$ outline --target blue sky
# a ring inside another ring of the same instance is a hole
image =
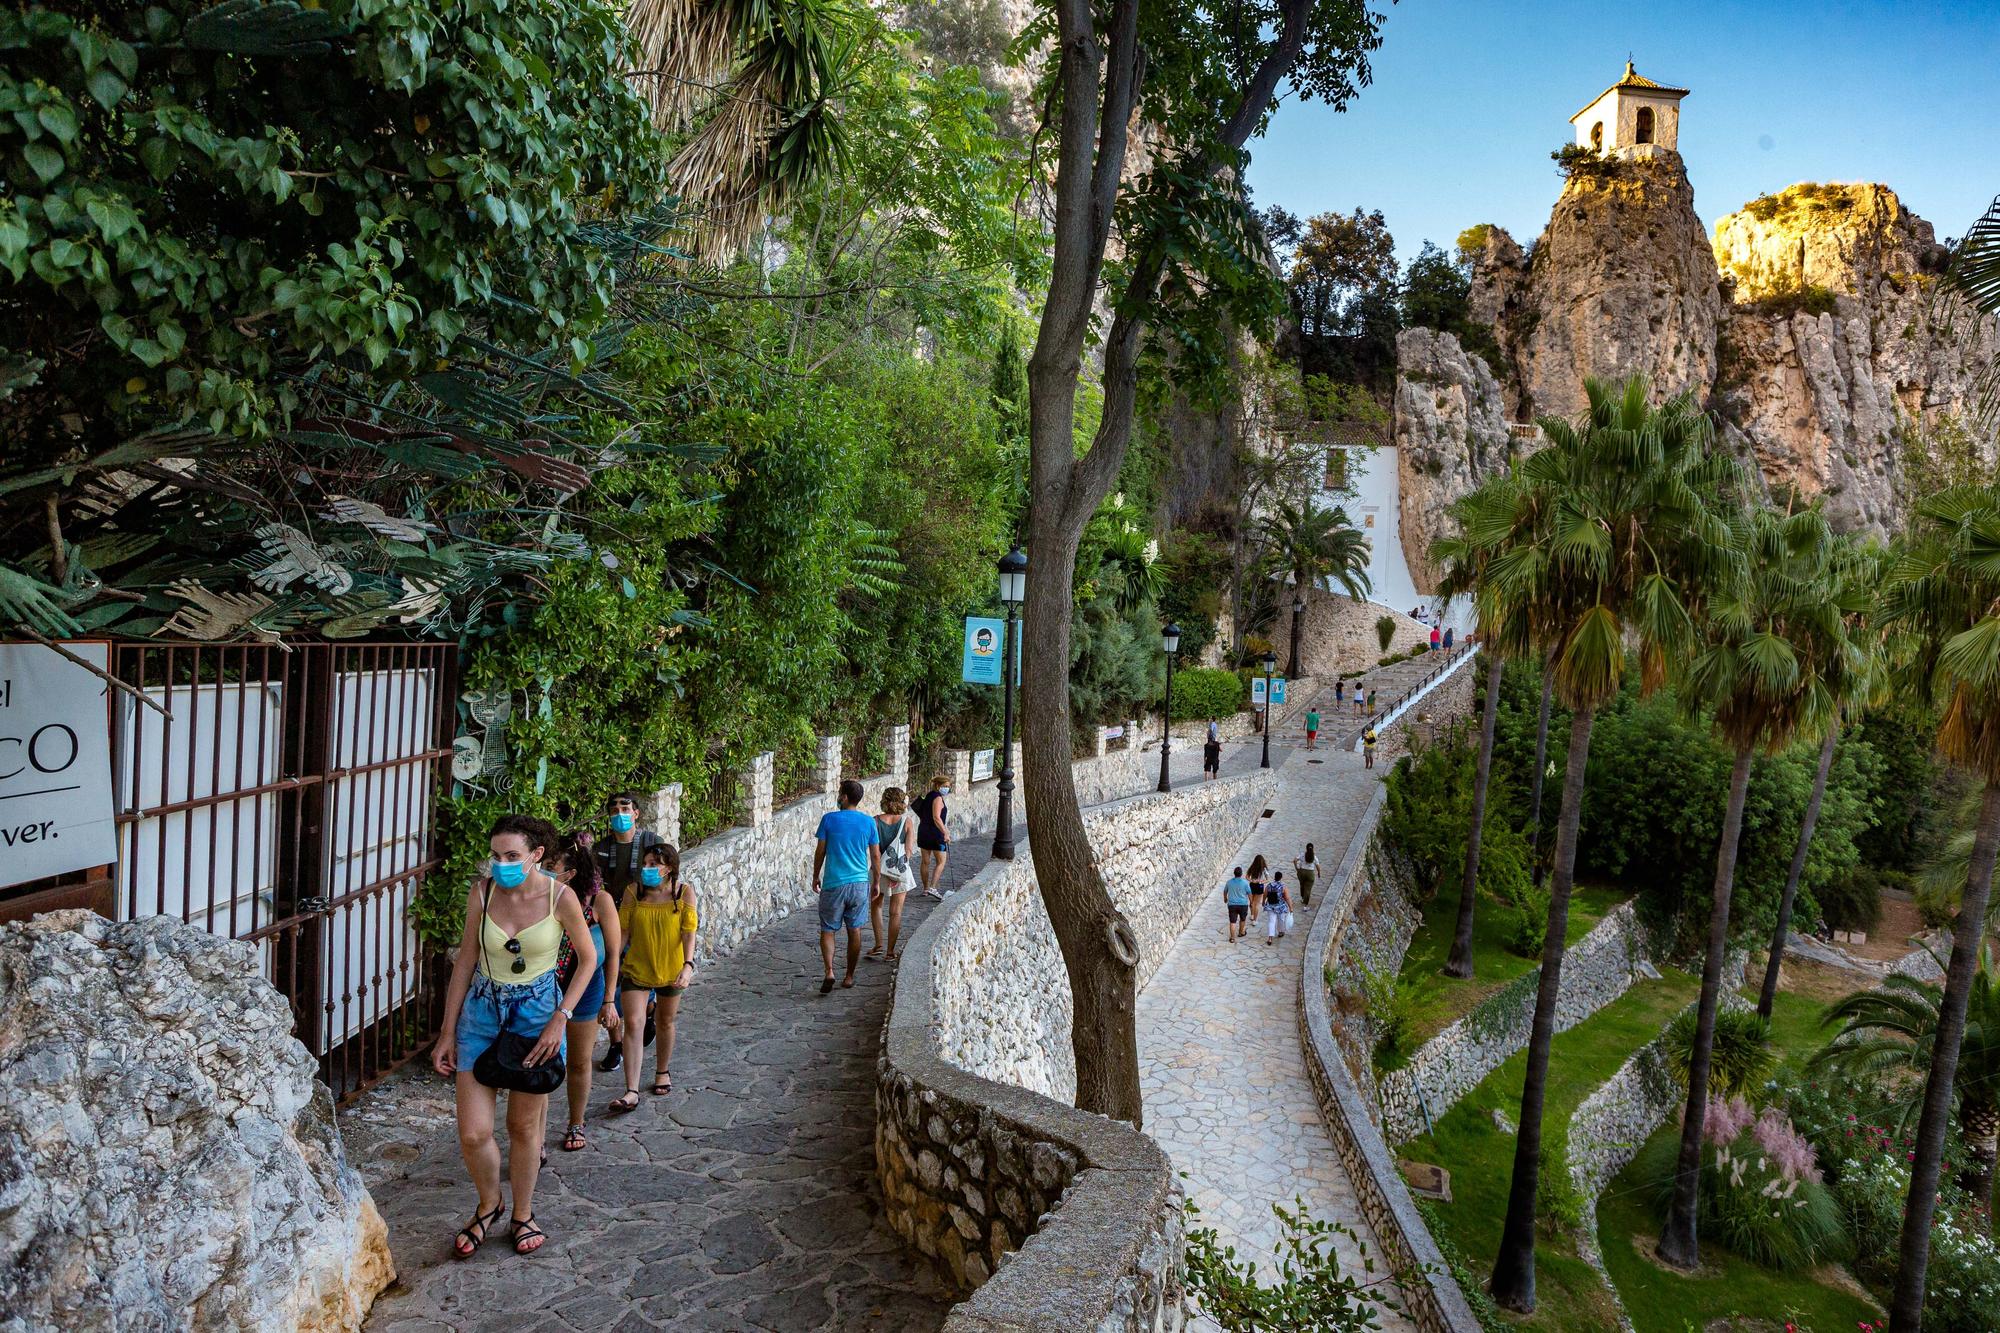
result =
[[[1405,260],[1428,238],[1449,247],[1462,229],[1477,222],[1498,222],[1525,245],[1540,233],[1561,185],[1547,154],[1572,136],[1567,118],[1621,75],[1628,52],[1642,75],[1692,91],[1683,104],[1679,145],[1706,226],[1758,195],[1801,181],[1873,181],[1888,185],[1942,237],[1959,235],[2000,191],[2000,135],[1993,130],[2000,87],[2000,0],[1819,0],[1709,0],[1639,4],[1546,0],[1404,0],[1387,9],[1384,45],[1373,61],[1374,81],[1343,114],[1318,103],[1287,102],[1253,152],[1249,178],[1258,205],[1279,204],[1300,215],[1357,207],[1382,210]]]

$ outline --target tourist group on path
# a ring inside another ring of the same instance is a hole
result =
[[[533,1254],[548,1240],[535,1218],[532,1201],[545,1153],[549,1096],[563,1086],[569,1112],[562,1150],[583,1150],[597,1027],[608,1033],[610,1048],[597,1070],[624,1070],[624,1090],[608,1104],[613,1113],[631,1113],[642,1105],[641,1076],[647,1045],[654,1046],[654,1078],[644,1091],[660,1098],[672,1092],[671,1063],[681,1002],[695,975],[699,918],[694,888],[682,879],[679,849],[650,830],[638,829],[638,796],[619,792],[606,802],[608,834],[562,834],[547,821],[515,813],[501,817],[490,829],[488,869],[467,890],[464,930],[446,993],[443,1028],[431,1058],[435,1071],[454,1080],[459,1146],[479,1199],[472,1219],[453,1239],[453,1256],[469,1259],[503,1215],[501,1151],[494,1131],[499,1092],[507,1091],[507,1183],[513,1199],[508,1238],[517,1254]],[[877,816],[858,810],[865,790],[853,779],[840,783],[838,807],[821,818],[812,867],[824,971],[820,995],[835,989],[834,947],[842,931],[848,937],[842,986],[851,987],[860,961],[862,920],[873,924],[871,957],[896,959],[905,897],[920,881],[927,895],[941,899],[950,844],[947,779],[938,775],[913,811],[899,786],[885,789]]]
[[[1286,882],[1282,871],[1272,872],[1265,857],[1260,853],[1253,858],[1247,870],[1237,865],[1223,888],[1229,942],[1234,943],[1247,936],[1258,919],[1265,921],[1267,946],[1273,946],[1293,928],[1295,921],[1291,887]],[[1311,895],[1319,870],[1314,844],[1307,842],[1303,854],[1293,861],[1299,908],[1309,908]]]

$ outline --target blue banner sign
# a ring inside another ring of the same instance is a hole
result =
[[[1001,618],[965,617],[962,665],[962,682],[970,684],[1001,685],[1003,680],[1003,662],[1005,623]]]

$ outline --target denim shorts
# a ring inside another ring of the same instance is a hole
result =
[[[596,949],[599,962],[584,992],[575,1008],[572,1021],[578,1022],[595,1020],[602,1008],[606,993],[605,948],[601,926],[593,924],[589,930]]]
[[[456,1056],[458,1069],[469,1072],[479,1057],[496,1041],[503,1030],[532,1039],[538,1038],[551,1019],[556,1017],[561,998],[553,969],[528,982],[520,984],[499,983],[476,971],[468,988],[456,1029]],[[564,1050],[557,1051],[556,1060],[564,1058]]]
[[[833,932],[842,928],[859,929],[867,919],[869,892],[866,880],[852,883],[826,886],[821,889],[818,901],[819,926],[822,932]]]

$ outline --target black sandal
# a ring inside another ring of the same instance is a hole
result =
[[[523,1256],[535,1254],[546,1243],[547,1237],[546,1233],[536,1225],[532,1215],[527,1219],[510,1219],[511,1225],[510,1240],[516,1253]],[[525,1242],[534,1241],[539,1242],[523,1248]]]
[[[583,1124],[574,1124],[569,1126],[561,1144],[563,1151],[572,1152],[581,1150],[588,1146]]]
[[[665,1096],[673,1091],[673,1083],[669,1074],[656,1077],[650,1093],[655,1096]]]
[[[627,1088],[620,1096],[609,1103],[609,1108],[612,1112],[621,1114],[636,1111],[640,1104],[639,1091],[635,1088]]]
[[[470,1258],[485,1241],[489,1227],[499,1219],[505,1207],[503,1203],[496,1205],[492,1212],[481,1215],[476,1213],[473,1221],[459,1231],[454,1241],[453,1250],[454,1257],[459,1260]]]

